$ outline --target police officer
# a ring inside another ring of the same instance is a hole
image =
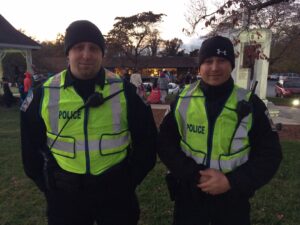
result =
[[[21,125],[22,155],[25,173],[31,178],[45,195],[47,202],[48,225],[91,225],[95,223],[103,225],[136,225],[139,217],[139,208],[135,193],[136,188],[155,164],[155,151],[156,129],[150,107],[145,105],[141,99],[136,95],[136,88],[128,82],[124,81],[117,75],[103,68],[102,63],[105,50],[105,41],[100,31],[92,22],[81,20],[70,24],[66,31],[65,40],[65,51],[69,65],[67,69],[51,77],[29,95],[21,107]]]
[[[235,57],[232,43],[229,39],[221,36],[215,36],[204,41],[200,49],[200,72],[202,80],[186,86],[180,94],[171,112],[166,117],[161,125],[158,144],[158,154],[171,173],[167,175],[167,179],[171,196],[175,200],[174,219],[174,225],[250,225],[250,211],[249,198],[253,196],[256,190],[268,183],[278,169],[282,156],[278,135],[271,126],[268,116],[268,110],[262,101],[255,95],[235,85],[231,77],[231,73],[235,65]]]

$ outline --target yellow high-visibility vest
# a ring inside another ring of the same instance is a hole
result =
[[[179,96],[175,111],[175,115],[181,138],[180,145],[182,150],[187,156],[192,158],[199,164],[207,165],[211,168],[217,169],[224,172],[230,171],[246,162],[248,160],[250,148],[248,133],[252,125],[252,114],[251,112],[238,123],[237,107],[237,103],[242,100],[249,100],[250,93],[244,89],[234,86],[233,90],[221,112],[217,118],[211,132],[212,136],[210,140],[209,135],[209,127],[205,104],[205,97],[202,91],[199,87],[200,81],[186,86]],[[211,140],[210,145],[207,141]]]
[[[120,162],[126,157],[128,145],[130,144],[131,140],[130,134],[128,130],[126,98],[123,91],[106,101],[98,107],[87,107],[80,110],[76,110],[84,105],[84,101],[76,92],[73,86],[64,87],[64,84],[67,70],[65,70],[60,73],[55,75],[46,81],[43,86],[43,97],[41,107],[41,115],[45,123],[47,131],[47,143],[51,152],[59,165],[63,170],[79,174],[87,174],[98,175]],[[99,85],[95,85],[95,92],[101,93],[104,98],[113,94],[123,89],[123,82],[118,76],[109,71],[105,70],[105,83],[103,91]]]

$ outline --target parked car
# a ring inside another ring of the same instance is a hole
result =
[[[287,79],[285,80],[281,80],[276,83],[275,88],[275,92],[277,97],[289,97],[300,96],[300,79]]]
[[[293,79],[300,79],[300,74],[296,73],[280,73],[279,80],[285,80],[290,79],[288,80]]]
[[[174,83],[169,83],[168,86],[168,94],[177,94],[179,91],[179,85],[178,85]]]

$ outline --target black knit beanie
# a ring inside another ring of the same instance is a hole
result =
[[[232,67],[233,70],[235,66],[235,59],[234,50],[232,42],[228,38],[221,36],[214,36],[214,37],[206,39],[202,44],[200,49],[199,56],[199,65],[201,65],[204,61],[207,58],[216,56],[217,57],[222,57],[227,59],[231,63]]]
[[[90,42],[94,43],[100,47],[102,51],[102,52],[104,56],[105,48],[105,41],[103,36],[101,32],[96,25],[86,20],[80,20],[72,22],[66,30],[64,46],[65,54],[68,55],[69,50],[76,44],[82,42]]]

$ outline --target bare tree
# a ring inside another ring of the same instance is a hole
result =
[[[194,33],[199,25],[207,27],[211,27],[214,32],[231,29],[238,29],[243,28],[247,29],[252,28],[270,28],[283,23],[283,19],[285,22],[299,20],[299,0],[227,0],[224,4],[216,6],[215,9],[210,10],[206,5],[204,0],[190,0],[186,15],[186,19],[190,27],[182,29],[189,35]]]
[[[295,41],[299,39],[300,35],[300,0],[229,0],[222,4],[216,5],[214,9],[208,10],[204,0],[190,0],[190,4],[187,10],[186,19],[190,26],[190,27],[183,30],[188,34],[193,34],[200,26],[211,29],[207,36],[225,33],[229,33],[233,32],[256,28],[266,28],[272,30],[272,48],[275,48],[278,44],[277,50],[271,52],[271,57],[266,59],[270,61],[270,66],[274,65],[283,55],[287,56],[287,52],[291,47]],[[254,49],[256,50],[249,54],[251,59],[257,59],[263,55],[257,53],[261,53],[255,42],[249,51]]]

